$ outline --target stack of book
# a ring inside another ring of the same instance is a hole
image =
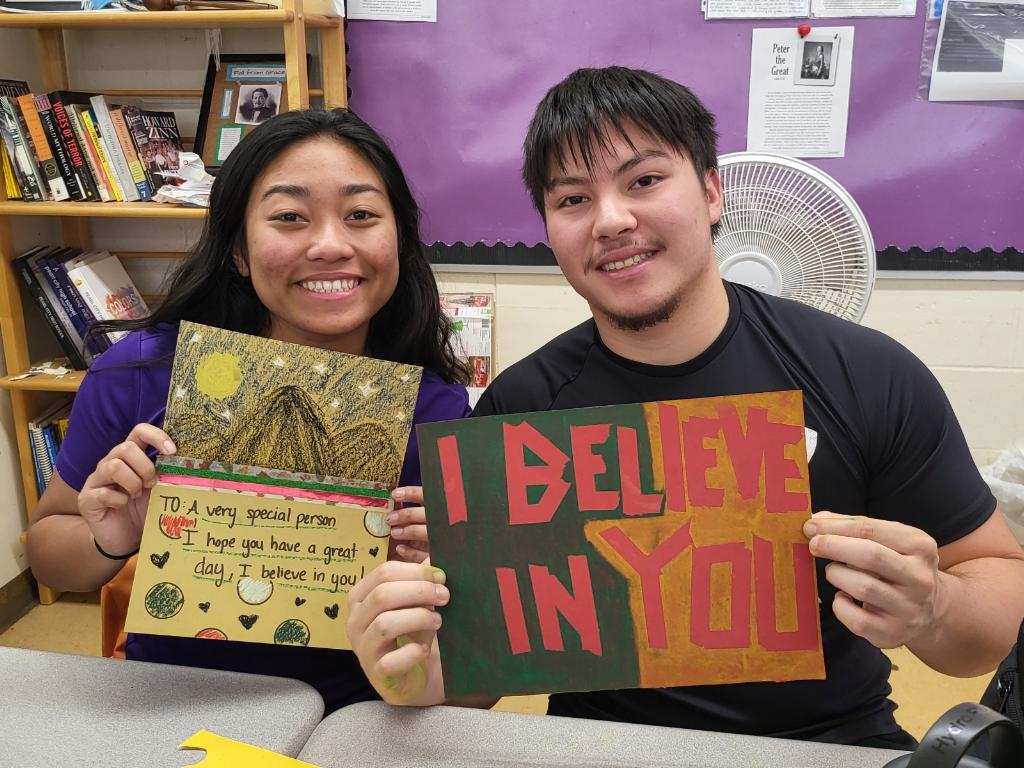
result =
[[[35,471],[37,490],[40,496],[48,485],[52,477],[59,447],[66,433],[71,405],[67,399],[57,402],[41,415],[29,423],[28,430]]]
[[[4,181],[8,198],[29,201],[128,201],[149,200],[166,182],[160,173],[178,169],[182,144],[174,113],[146,110],[130,105],[111,105],[104,96],[70,91],[57,91],[40,95],[32,94],[24,81],[0,80],[0,144]]]
[[[14,260],[13,264],[44,316],[71,365],[80,369],[88,368],[94,358],[123,336],[125,332],[89,333],[90,326],[98,321],[136,319],[146,316],[150,311],[117,256],[105,251],[86,252],[82,249],[57,246],[41,246],[32,249]]]

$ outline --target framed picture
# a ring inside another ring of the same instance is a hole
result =
[[[797,66],[795,72],[795,85],[831,86],[835,85],[839,58],[840,35],[826,30],[820,33],[812,32],[800,40],[797,52]]]
[[[215,172],[247,133],[266,120],[287,109],[287,79],[284,56],[280,54],[221,54],[219,69],[214,56],[210,55],[205,83],[194,151],[200,155],[207,169]],[[307,68],[311,58],[307,56]]]

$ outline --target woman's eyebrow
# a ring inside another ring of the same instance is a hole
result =
[[[267,189],[261,196],[262,201],[275,194],[282,194],[294,197],[309,197],[310,195],[308,188],[299,185],[285,184],[275,184]]]

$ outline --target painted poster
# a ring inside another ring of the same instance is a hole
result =
[[[793,391],[489,417],[418,426],[432,562],[444,570],[454,598],[444,613],[439,642],[447,696],[496,695],[824,678],[815,570],[802,528],[811,512],[801,393]]]
[[[421,368],[299,346],[182,322],[175,354],[164,428],[176,443],[178,455],[157,459],[158,483],[152,490],[126,624],[128,632],[349,649],[345,626],[348,590],[367,572],[386,559],[389,541],[385,515],[392,507],[390,492],[399,478],[422,372]]]

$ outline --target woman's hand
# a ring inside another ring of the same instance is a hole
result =
[[[94,539],[102,550],[113,555],[125,554],[139,549],[151,490],[158,480],[155,465],[145,453],[146,447],[154,447],[160,454],[169,455],[177,450],[164,430],[150,424],[135,425],[125,441],[113,448],[97,465],[92,474],[88,476],[78,496],[78,512],[88,525]]]
[[[429,555],[429,547],[426,524],[426,514],[423,505],[423,490],[421,486],[397,487],[392,493],[392,498],[396,504],[400,503],[416,505],[397,508],[388,514],[387,521],[391,528],[390,534],[395,554],[397,559],[413,563],[423,563]]]

